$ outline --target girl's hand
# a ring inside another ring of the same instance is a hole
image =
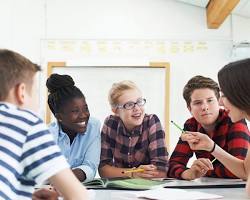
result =
[[[141,165],[137,168],[144,169],[144,171],[142,172],[134,172],[132,176],[134,178],[148,178],[148,179],[156,177],[158,177],[156,176],[160,173],[157,171],[157,167],[154,165],[151,164],[147,165]]]
[[[184,141],[188,142],[189,145],[192,150],[200,150],[211,151],[213,149],[214,145],[214,141],[205,134],[198,132],[191,132],[187,131],[181,135],[181,140]]]

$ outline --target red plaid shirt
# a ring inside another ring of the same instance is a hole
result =
[[[126,168],[137,167],[140,165],[154,164],[158,170],[167,171],[168,167],[168,154],[166,146],[165,137],[165,133],[162,128],[160,121],[156,115],[145,115],[145,116],[141,125],[136,127],[132,132],[128,132],[120,118],[116,116],[111,115],[105,120],[101,134],[101,158],[99,167],[101,168],[105,165],[109,165],[117,167],[122,167]]]
[[[220,110],[219,117],[218,117],[213,135],[212,140],[223,149],[232,155],[238,158],[243,160],[246,156],[249,144],[250,138],[249,131],[245,120],[240,121],[232,124],[232,122],[227,114],[224,110]],[[169,167],[168,176],[176,178],[181,179],[181,174],[187,169],[186,165],[190,158],[195,154],[197,158],[207,158],[212,161],[214,158],[209,152],[203,151],[195,151],[191,150],[187,142],[183,141],[180,138],[170,158],[169,163]],[[228,170],[217,160],[213,164],[214,170],[207,172],[206,176],[212,177],[225,178],[237,178]],[[184,130],[188,131],[199,132],[207,134],[203,127],[193,118],[188,119],[184,126]]]

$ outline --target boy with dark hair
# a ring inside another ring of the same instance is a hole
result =
[[[0,199],[31,199],[35,184],[41,184],[48,179],[58,191],[62,194],[65,199],[86,199],[86,191],[70,170],[67,161],[62,155],[57,145],[55,145],[52,134],[48,130],[43,122],[37,116],[27,109],[34,110],[36,99],[35,76],[36,72],[40,71],[40,67],[21,55],[10,50],[0,49],[0,139]],[[46,196],[51,199],[52,197],[48,191],[40,191],[34,194],[34,199],[38,199]]]
[[[183,92],[183,96],[187,104],[187,107],[193,117],[187,120],[184,125],[184,130],[186,131],[199,132],[207,135],[223,149],[232,155],[240,159],[245,159],[249,143],[249,131],[244,120],[233,123],[230,119],[226,111],[220,108],[219,103],[219,88],[216,82],[209,78],[201,76],[196,76],[191,78],[185,86]],[[215,158],[211,154],[211,152],[195,151],[190,148],[188,143],[179,139],[177,146],[172,154],[169,162],[170,164],[168,174],[171,177],[190,180],[204,176],[224,178],[237,178],[228,170],[217,160],[212,165],[211,161]],[[193,155],[194,152],[198,160],[194,161],[190,168],[186,166],[189,160]]]

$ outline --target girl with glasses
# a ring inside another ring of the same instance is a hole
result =
[[[99,172],[102,177],[111,178],[116,177],[149,178],[166,177],[166,173],[168,168],[168,154],[165,141],[165,133],[157,116],[153,114],[145,114],[144,106],[147,100],[142,97],[142,94],[136,84],[130,81],[123,81],[112,85],[109,94],[109,103],[114,114],[107,117],[104,123],[101,134],[101,159],[99,167]]]

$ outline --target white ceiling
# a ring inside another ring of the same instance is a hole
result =
[[[236,8],[233,9],[232,13],[235,14],[245,17],[250,18],[250,0],[240,0],[240,1],[236,7]],[[210,0],[175,0],[178,1],[188,4],[201,7],[205,8],[209,1]]]

